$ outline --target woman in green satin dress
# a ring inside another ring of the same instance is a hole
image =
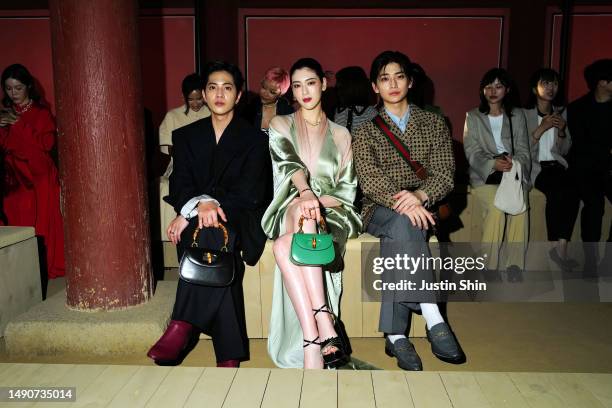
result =
[[[326,80],[319,62],[305,57],[294,64],[290,71],[292,91],[300,107],[294,114],[274,117],[270,124],[270,148],[274,171],[274,198],[263,217],[262,226],[268,237],[274,240],[273,250],[277,264],[275,272],[272,311],[268,341],[268,352],[278,367],[313,368],[333,367],[345,360],[335,332],[330,312],[337,314],[342,286],[342,257],[347,238],[355,238],[361,228],[361,220],[353,205],[357,187],[357,180],[352,160],[351,137],[346,129],[328,120],[321,107],[321,96],[326,87]],[[293,233],[298,230],[299,218],[304,217],[304,232],[315,232],[316,223],[324,215],[336,246],[336,260],[326,267],[298,266],[290,262],[290,250]]]

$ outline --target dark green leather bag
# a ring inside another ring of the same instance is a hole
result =
[[[302,266],[321,266],[329,264],[335,259],[335,253],[332,235],[328,233],[326,223],[322,217],[318,227],[318,233],[304,233],[302,228],[304,219],[302,216],[299,221],[299,228],[298,232],[294,233],[292,238],[290,259],[294,264]]]

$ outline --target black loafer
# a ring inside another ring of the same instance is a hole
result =
[[[511,265],[507,268],[506,272],[507,276],[507,281],[513,283],[518,282],[522,282],[523,280],[523,272],[521,268],[519,266],[515,265]]]
[[[393,344],[387,337],[385,340],[385,352],[388,356],[397,358],[398,366],[404,370],[413,371],[423,371],[421,360],[416,351],[412,343],[406,338],[397,339]]]
[[[444,322],[434,325],[430,330],[426,328],[427,337],[431,345],[432,352],[435,356],[444,361],[455,364],[460,364],[466,361],[465,355],[449,327],[447,323]]]

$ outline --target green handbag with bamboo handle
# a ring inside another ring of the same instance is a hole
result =
[[[328,233],[326,223],[322,217],[317,227],[317,233],[304,233],[302,228],[303,226],[304,218],[300,216],[299,225],[299,230],[293,234],[291,246],[290,261],[298,266],[321,266],[329,264],[335,259],[335,253],[332,235]]]

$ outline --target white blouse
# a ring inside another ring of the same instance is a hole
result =
[[[488,115],[489,120],[495,142],[498,153],[503,153],[507,151],[502,141],[502,131],[504,114],[501,115],[495,116]]]

